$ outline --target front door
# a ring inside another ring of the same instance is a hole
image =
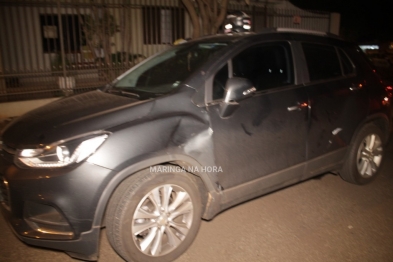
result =
[[[308,115],[307,96],[304,85],[295,85],[290,44],[281,42],[257,45],[246,49],[229,61],[230,66],[225,65],[215,74],[213,82],[213,99],[218,102],[208,108],[213,133],[215,157],[215,163],[222,168],[223,172],[218,172],[218,180],[221,186],[225,189],[277,172],[305,163],[306,157],[306,140]],[[222,118],[219,113],[219,102],[223,95],[223,87],[227,76],[241,77],[249,79],[257,89],[257,93],[252,97],[239,102],[240,106],[229,118]],[[302,172],[290,176],[287,180],[300,179]],[[228,74],[228,67],[232,69]]]

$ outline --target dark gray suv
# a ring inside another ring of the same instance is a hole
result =
[[[324,173],[335,172],[348,182],[364,185],[375,178],[380,168],[391,126],[390,105],[391,97],[361,51],[354,45],[324,33],[283,29],[272,29],[259,34],[220,35],[192,41],[176,46],[145,61],[119,77],[104,89],[62,99],[23,115],[11,123],[2,133],[0,157],[1,203],[3,213],[18,237],[29,244],[63,250],[77,258],[95,261],[98,257],[98,244],[101,227],[106,227],[109,240],[115,250],[127,261],[171,261],[184,252],[196,236],[201,218],[209,220],[223,210],[239,203]]]

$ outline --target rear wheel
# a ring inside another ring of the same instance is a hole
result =
[[[372,124],[365,125],[356,136],[350,149],[348,156],[340,174],[343,179],[354,184],[366,184],[372,181],[377,175],[379,173],[384,152],[383,143],[383,135],[380,129],[376,126]]]
[[[125,180],[116,191],[110,201],[107,212],[107,233],[109,241],[116,251],[127,261],[172,261],[183,253],[193,241],[199,229],[201,213],[201,199],[194,178],[184,172],[176,173],[151,173],[145,170]]]

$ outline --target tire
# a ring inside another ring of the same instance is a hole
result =
[[[361,185],[369,183],[374,180],[379,173],[384,153],[383,135],[380,129],[373,124],[367,124],[358,132],[349,150],[349,152],[343,167],[339,175],[345,180],[351,183]]]
[[[148,170],[144,170],[131,176],[121,183],[111,198],[106,213],[106,223],[108,240],[117,253],[127,261],[172,261],[182,254],[192,243],[198,232],[201,220],[202,207],[200,195],[193,177],[184,172],[174,173],[152,173]]]

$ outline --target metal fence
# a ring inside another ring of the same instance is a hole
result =
[[[104,85],[120,74],[147,57],[167,48],[177,39],[190,37],[192,33],[192,26],[186,11],[179,0],[24,0],[0,1],[0,102],[64,96],[87,91]],[[266,27],[294,27],[325,31],[329,31],[329,14],[308,12],[299,10],[283,10],[254,5],[232,4],[228,5],[228,10],[243,10],[252,17],[253,30],[257,32]]]

